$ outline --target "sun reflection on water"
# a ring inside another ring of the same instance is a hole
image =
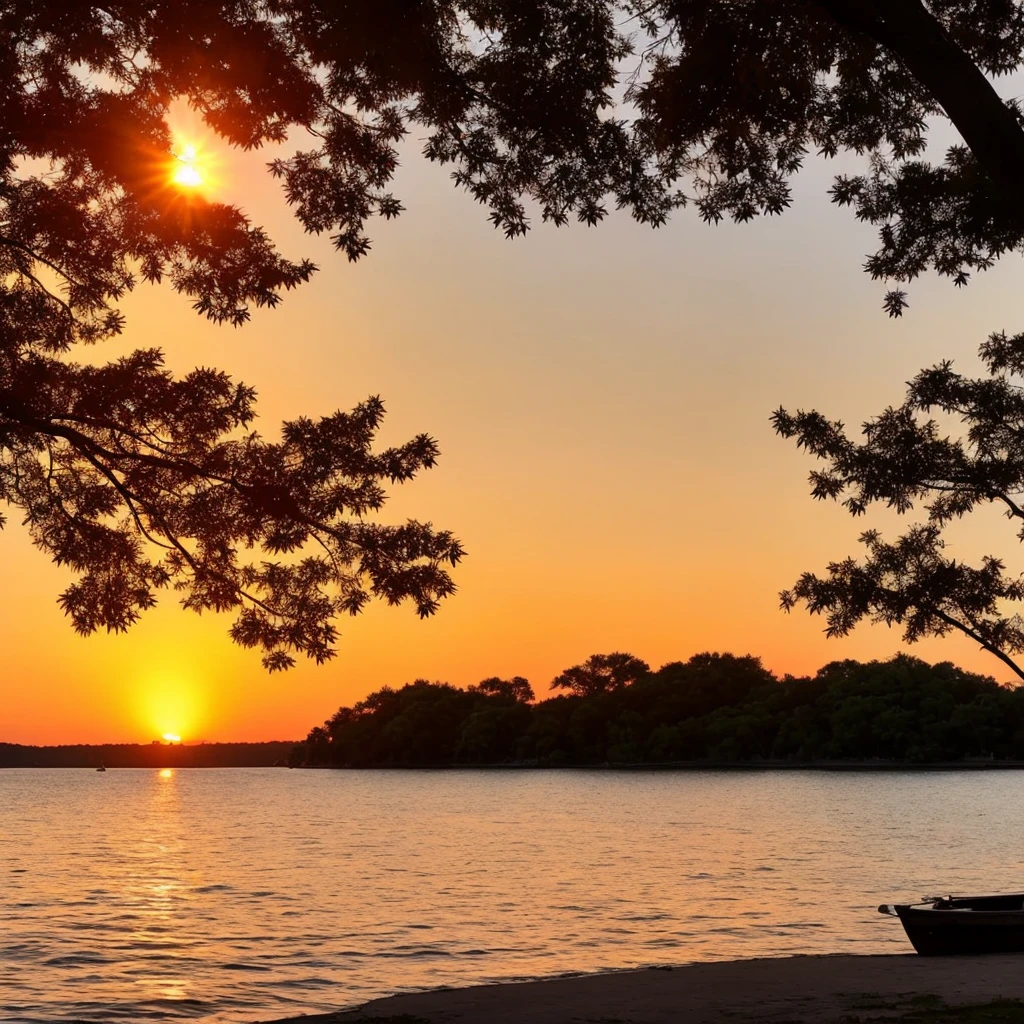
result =
[[[103,777],[74,770],[0,772],[0,949],[24,951],[0,958],[0,1020],[241,1021],[322,1012],[405,988],[463,985],[647,964],[830,952],[905,953],[906,939],[873,910],[880,900],[915,891],[994,888],[1019,862],[1019,837],[1024,831],[1024,781],[1019,773],[903,774],[886,777],[821,774],[631,773],[301,773],[267,769],[153,770],[117,771]]]
[[[146,801],[137,804],[138,820],[124,830],[125,850],[118,874],[123,884],[121,903],[125,913],[124,944],[132,963],[130,983],[137,993],[129,1002],[149,1008],[162,1004],[188,1002],[195,998],[195,980],[189,972],[197,961],[198,952],[208,940],[197,923],[194,891],[202,878],[198,867],[189,857],[189,823],[185,817],[182,785],[174,768],[157,769]]]

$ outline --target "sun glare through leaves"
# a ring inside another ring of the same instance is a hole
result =
[[[195,188],[207,183],[203,171],[203,162],[195,146],[190,144],[183,146],[179,152],[175,154],[176,160],[172,180],[175,184],[187,188]]]

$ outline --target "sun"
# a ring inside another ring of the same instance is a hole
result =
[[[195,678],[197,670],[192,663],[193,653],[185,651],[180,661],[166,660],[160,664],[143,666],[133,687],[138,725],[141,734],[154,742],[174,745],[181,744],[186,736],[190,742],[202,734],[207,722],[206,709],[208,695],[205,683]]]
[[[194,188],[204,184],[204,177],[202,171],[202,162],[195,146],[190,144],[184,146],[179,153],[175,154],[176,158],[176,165],[171,180],[176,184],[188,188]]]

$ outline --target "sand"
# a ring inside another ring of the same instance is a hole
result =
[[[980,1004],[999,998],[1024,999],[1024,956],[925,958],[910,954],[877,956],[809,956],[702,964],[675,968],[628,971],[516,984],[470,987],[396,996],[369,1002],[358,1010],[288,1019],[290,1024],[345,1024],[404,1015],[433,1024],[727,1024],[785,1022],[789,1024],[837,1024],[844,1017],[854,1016],[866,1021],[915,1008],[914,998],[935,997],[953,1005]]]

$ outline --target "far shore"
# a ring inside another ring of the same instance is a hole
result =
[[[106,760],[94,757],[75,759],[67,762],[21,761],[5,763],[0,749],[0,772],[6,769],[36,770],[67,769],[94,771],[101,762],[107,770],[136,769],[164,769],[289,768],[311,771],[365,772],[370,771],[461,772],[556,772],[575,771],[598,772],[724,772],[747,773],[768,772],[909,773],[931,772],[1024,771],[1024,761],[978,759],[961,761],[921,762],[871,760],[857,761],[697,761],[673,762],[558,763],[513,762],[503,763],[387,763],[356,765],[287,765],[283,759],[272,760],[268,757],[208,758],[205,762],[191,763],[181,755],[132,759]],[[218,744],[206,744],[201,746],[159,747],[156,751],[216,751]],[[250,744],[254,747],[285,745],[276,743]]]
[[[1024,770],[1024,761],[985,759],[980,758],[959,761],[925,762],[870,760],[827,760],[805,761],[774,760],[754,761],[708,761],[584,763],[550,763],[518,762],[473,764],[469,763],[388,763],[357,765],[292,765],[303,770],[326,771],[414,770],[435,771],[469,770],[478,771],[710,771],[756,772],[761,771],[841,771],[857,772],[886,771],[910,772],[929,771],[939,772],[962,771]]]
[[[903,955],[827,955],[706,963],[673,968],[656,968],[399,995],[371,1001],[358,1009],[278,1020],[272,1024],[520,1024],[768,1024],[836,1024],[841,1020],[890,1021],[935,1005],[974,1006],[1001,1000],[1024,1000],[1024,956],[926,958],[910,953]]]

